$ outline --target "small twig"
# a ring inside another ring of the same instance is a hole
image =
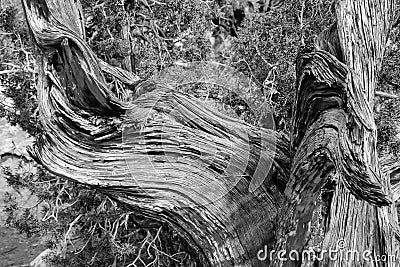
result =
[[[21,67],[17,65],[11,63],[5,62],[4,62],[0,63],[0,64],[12,67],[16,69],[20,69]]]
[[[397,88],[399,88],[400,86],[400,84],[393,82],[389,80],[385,80],[386,83]]]
[[[256,50],[258,56],[266,63],[268,67],[272,68],[276,65],[274,64],[272,64],[267,61],[263,56],[259,50],[259,47],[257,45],[253,45]]]
[[[153,11],[151,7],[147,1],[148,0],[141,0],[142,4],[143,2],[145,6],[146,5],[148,9],[149,9],[152,14],[153,12]]]
[[[147,249],[147,252],[149,256],[150,257],[151,257],[150,248],[154,246],[153,245],[155,242],[159,237],[160,231],[161,233],[162,225],[158,230],[155,237],[151,240],[151,243],[150,241]]]
[[[31,63],[30,65],[29,54],[30,56],[31,52],[28,52],[24,47],[24,45],[21,37],[20,34],[17,33],[16,35],[18,40],[20,44],[20,48],[23,52],[25,54],[26,60],[26,68],[29,72],[33,72],[33,71],[30,67]]]
[[[107,28],[107,32],[110,36],[112,40],[116,40],[115,39],[110,30],[108,26]]]
[[[12,248],[0,253],[0,255],[4,255],[13,251],[17,249],[19,247],[16,246]]]
[[[92,238],[96,229],[97,225],[97,222],[96,224],[91,226],[89,229],[90,236],[91,237],[87,238],[86,243],[80,248],[81,249],[77,251],[73,254],[77,254],[76,255],[81,253],[85,248],[88,244],[89,242]],[[97,252],[96,252],[92,259],[96,257]]]
[[[74,247],[74,244],[71,242],[70,233],[71,232],[73,227],[79,220],[82,216],[82,214],[79,214],[69,226],[69,227],[64,237],[64,244],[67,245],[68,243],[67,238],[73,247]]]
[[[38,202],[34,205],[32,206],[19,206],[19,208],[32,210],[32,209],[36,208],[43,202],[45,201],[42,200]]]
[[[376,96],[390,98],[394,99],[398,99],[400,96],[389,93],[384,92],[380,91],[376,91],[375,94]]]
[[[303,21],[304,17],[305,5],[305,0],[302,0],[301,3],[301,9],[299,17],[300,29],[300,35],[301,37],[300,42],[303,47],[305,45],[304,36],[304,32],[303,30],[304,26]]]
[[[154,0],[153,1],[152,5],[158,4],[159,5],[164,5],[164,6],[168,4],[166,3],[164,3]]]
[[[0,71],[0,75],[15,73],[21,72],[23,70],[19,69],[15,69],[11,70],[4,70]]]
[[[247,61],[247,60],[243,58],[235,62],[233,62],[233,64],[237,64],[241,62],[243,62],[247,65],[248,69],[250,71],[251,77],[249,77],[257,83],[255,84],[262,85],[262,84],[255,76],[250,65]]]

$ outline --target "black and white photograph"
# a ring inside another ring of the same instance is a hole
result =
[[[394,0],[0,0],[0,267],[400,267],[400,1]]]

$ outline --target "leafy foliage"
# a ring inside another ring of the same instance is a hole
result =
[[[149,77],[155,70],[159,70],[179,60],[186,61],[205,60],[210,49],[206,33],[210,26],[210,17],[213,11],[206,1],[180,1],[168,0],[161,2],[154,1],[150,3],[144,0],[140,1],[112,1],[108,0],[102,1],[85,0],[83,2],[86,19],[87,32],[89,43],[98,56],[114,65],[125,67],[123,63],[124,58],[132,62],[132,71],[136,73],[143,78]],[[131,33],[124,35],[124,30]]]
[[[375,101],[375,118],[378,130],[378,150],[383,155],[392,155],[398,158],[400,155],[400,140],[399,135],[400,131],[399,127],[400,117],[399,99],[387,98],[382,98],[378,97]],[[400,49],[399,45],[400,37],[400,29],[397,27],[392,31],[386,50],[383,67],[379,76],[379,81],[378,90],[395,95],[400,96],[400,68],[399,64],[400,60]]]
[[[254,79],[263,89],[266,97],[273,107],[278,130],[283,130],[289,133],[289,128],[291,117],[291,109],[295,95],[295,88],[294,88],[296,76],[295,69],[295,61],[299,47],[304,44],[305,40],[313,40],[322,30],[327,28],[333,21],[333,15],[330,8],[332,1],[309,0],[304,0],[300,1],[287,1],[280,9],[267,12],[260,12],[248,13],[245,18],[241,27],[238,32],[238,37],[233,40],[232,52],[233,56],[231,62],[232,65]]]
[[[36,76],[34,70],[33,52],[29,40],[26,26],[24,21],[16,19],[19,11],[13,7],[8,7],[4,9],[0,9],[0,31],[4,33],[0,37],[0,45],[1,49],[0,58],[0,89],[0,97],[7,98],[12,101],[3,101],[0,105],[0,117],[6,117],[12,125],[19,125],[31,135],[37,134],[39,130],[37,126],[36,108],[37,108],[35,84]]]

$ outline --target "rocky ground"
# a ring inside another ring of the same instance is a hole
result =
[[[2,211],[4,207],[4,195],[6,192],[10,192],[19,198],[21,205],[31,205],[36,200],[27,194],[27,192],[22,192],[18,193],[8,186],[0,170],[0,267],[19,266],[29,266],[29,263],[39,254],[44,250],[44,247],[38,239],[29,239],[4,225],[5,215]],[[7,152],[13,152],[17,154],[26,154],[26,146],[32,143],[33,139],[17,127],[10,126],[4,119],[0,119],[0,154]],[[18,162],[16,159],[9,158],[7,159],[0,159],[0,167],[8,166],[15,167]]]

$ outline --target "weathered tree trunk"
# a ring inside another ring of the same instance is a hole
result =
[[[365,163],[370,172],[370,176],[377,177],[377,182],[381,183],[385,192],[391,196],[390,183],[388,176],[382,175],[378,163],[376,145],[377,136],[373,113],[374,98],[377,82],[377,75],[381,67],[387,40],[391,26],[395,1],[361,1],[357,2],[351,1],[339,1],[336,7],[340,45],[344,56],[344,63],[348,66],[350,73],[347,83],[349,107],[351,111],[348,129],[348,137],[352,142],[351,151],[358,154]],[[363,186],[359,188],[359,192],[364,195],[363,199],[369,202],[357,200],[342,186],[338,186],[333,198],[330,212],[331,219],[329,229],[324,244],[331,244],[341,239],[346,242],[346,248],[342,250],[338,261],[332,262],[331,266],[397,266],[399,261],[398,243],[394,235],[398,226],[397,214],[394,203],[385,207],[374,207],[371,195]],[[377,262],[354,259],[345,260],[346,251],[358,251],[363,252],[368,250],[379,257],[384,255],[392,257],[388,262]],[[344,212],[345,208],[350,211],[347,216]]]
[[[393,13],[394,1],[337,1],[336,6],[337,23],[320,35],[314,50],[301,53],[298,60],[298,92],[292,139],[292,149],[295,153],[286,195],[291,196],[294,202],[288,206],[289,215],[283,222],[290,221],[290,232],[286,246],[287,251],[295,249],[301,251],[309,245],[311,230],[311,221],[318,195],[330,179],[336,184],[333,196],[328,204],[329,214],[325,221],[325,236],[322,246],[322,250],[338,249],[337,258],[324,255],[321,266],[397,266],[398,244],[394,236],[398,226],[395,205],[391,200],[390,183],[388,176],[381,173],[378,164],[376,148],[376,128],[373,115],[373,102],[377,81],[377,74],[381,66]],[[300,266],[300,261],[288,261],[285,266]],[[386,261],[372,260],[387,257]],[[336,169],[336,175],[332,176],[332,169]]]
[[[82,10],[76,0],[23,0],[28,23],[35,41],[41,51],[38,96],[44,135],[40,137],[32,154],[53,173],[96,187],[130,206],[144,216],[170,223],[199,253],[203,266],[265,266],[270,263],[258,260],[258,252],[266,246],[302,251],[309,245],[310,225],[320,192],[330,183],[334,191],[331,201],[327,204],[329,211],[322,248],[333,248],[342,238],[348,246],[339,252],[338,260],[333,261],[326,257],[316,266],[396,266],[396,262],[374,262],[359,258],[346,258],[346,252],[353,249],[359,251],[370,250],[377,255],[395,255],[398,244],[394,237],[398,227],[397,216],[390,189],[389,173],[382,174],[378,165],[376,150],[376,133],[372,109],[377,73],[380,67],[392,17],[393,1],[353,0],[338,0],[336,7],[338,22],[321,35],[316,45],[302,50],[297,58],[297,97],[290,145],[284,136],[271,130],[247,124],[210,109],[197,99],[173,90],[174,82],[185,83],[185,68],[182,69],[182,79],[155,81],[142,81],[130,72],[109,65],[97,59],[85,42]],[[105,80],[104,72],[129,85],[135,85],[135,91],[112,92]],[[301,266],[302,260],[283,262],[275,258],[274,265]],[[211,76],[221,70],[219,65],[206,65]],[[242,90],[251,90],[251,85],[242,82]],[[126,69],[133,70],[132,62],[126,59]],[[249,99],[256,104],[258,99]]]

